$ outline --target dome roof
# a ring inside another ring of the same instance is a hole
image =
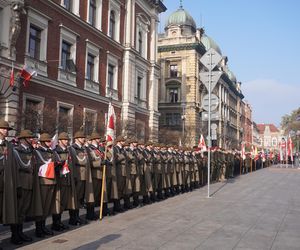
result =
[[[174,25],[179,26],[183,25],[192,27],[195,31],[196,29],[196,24],[193,18],[187,11],[182,8],[179,8],[179,9],[171,14],[168,19],[165,25],[165,28],[167,28],[170,26]]]
[[[233,73],[233,72],[228,69],[227,74],[230,80],[234,83],[238,82],[237,81],[236,77]]]
[[[201,38],[201,41],[204,46],[205,46],[206,50],[209,50],[211,48],[215,49],[221,56],[222,54],[221,50],[214,40],[205,34],[203,34]]]

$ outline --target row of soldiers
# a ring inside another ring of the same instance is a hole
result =
[[[30,218],[35,221],[35,235],[40,238],[54,234],[52,230],[59,231],[65,230],[69,228],[61,220],[61,215],[65,210],[69,210],[69,225],[76,225],[86,224],[88,220],[95,220],[99,218],[94,209],[100,205],[102,187],[104,192],[103,201],[103,215],[122,212],[133,207],[158,201],[177,194],[187,192],[206,184],[207,176],[207,155],[193,149],[156,144],[149,142],[145,144],[133,138],[126,139],[120,135],[114,142],[106,142],[94,131],[87,139],[82,130],[74,134],[74,141],[70,146],[70,139],[67,133],[63,132],[58,135],[58,143],[54,149],[51,136],[47,133],[41,134],[38,143],[31,130],[22,130],[17,138],[18,143],[11,143],[6,140],[7,134],[10,128],[7,122],[0,119],[0,222],[11,227],[11,242],[16,245],[32,241],[31,237],[23,233],[23,224],[26,218]],[[215,181],[232,177],[240,172],[241,164],[240,155],[217,150],[212,152],[211,163],[211,173],[210,180]],[[51,229],[46,227],[45,220],[51,214],[53,222]],[[86,215],[85,220],[79,216],[79,208],[86,208]],[[113,209],[109,210],[108,203],[113,203]],[[106,173],[103,177],[104,168]]]

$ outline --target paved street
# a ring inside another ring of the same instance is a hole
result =
[[[95,222],[88,225],[23,247],[23,249],[143,249],[243,249],[300,249],[300,169],[276,168],[272,167],[255,172],[221,183],[211,185],[212,198],[208,199],[206,186],[190,193],[180,195],[161,202],[129,211],[112,217],[108,217],[100,222]],[[4,246],[12,246],[5,240]]]

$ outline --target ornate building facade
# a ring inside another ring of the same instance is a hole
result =
[[[37,133],[44,131],[52,133],[64,130],[71,134],[82,126],[87,134],[95,129],[104,134],[105,126],[105,116],[111,100],[117,115],[117,133],[132,135],[144,140],[152,139],[157,141],[158,133],[158,108],[156,99],[158,90],[159,67],[157,63],[157,31],[158,15],[167,9],[161,0],[55,0],[39,1],[27,0],[11,1],[1,0],[0,5],[0,22],[4,24],[0,28],[0,70],[1,92],[0,112],[15,130],[26,128],[32,129]],[[32,78],[28,87],[23,87],[18,75],[25,64],[37,71],[37,76]],[[13,89],[9,83],[9,79],[12,66],[15,72],[15,80]]]
[[[165,142],[176,143],[180,142],[187,145],[192,146],[197,145],[200,134],[206,136],[208,132],[207,123],[207,113],[203,109],[203,102],[204,96],[208,93],[203,81],[200,77],[200,73],[206,71],[200,60],[207,51],[212,48],[223,58],[214,70],[219,71],[221,76],[212,93],[218,97],[218,105],[214,114],[213,122],[216,127],[216,132],[217,136],[214,145],[224,148],[239,148],[243,131],[242,130],[241,112],[242,106],[241,102],[244,97],[241,91],[241,84],[234,75],[228,68],[228,58],[222,55],[221,49],[218,46],[211,38],[207,36],[202,28],[197,28],[194,19],[181,6],[178,10],[171,14],[166,23],[165,28],[165,33],[159,35],[158,46],[158,55],[161,68],[161,72],[159,94],[159,110],[161,114],[160,121],[160,140]]]

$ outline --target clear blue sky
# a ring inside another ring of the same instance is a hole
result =
[[[213,38],[222,50],[223,55],[228,56],[229,69],[234,72],[238,80],[242,82],[242,89],[246,99],[251,105],[253,109],[253,118],[256,123],[273,123],[278,126],[283,115],[288,114],[300,106],[300,77],[298,76],[300,71],[300,0],[189,0],[183,0],[183,6],[191,15],[194,19],[198,27],[203,26],[207,35]],[[163,31],[167,17],[179,7],[180,0],[163,0],[168,10],[161,15],[160,31]]]

